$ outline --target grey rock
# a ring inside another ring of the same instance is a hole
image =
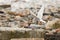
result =
[[[60,14],[56,13],[58,14],[54,14],[54,17],[59,18],[60,18]]]
[[[37,28],[37,29],[41,28],[45,28],[45,26],[43,25],[31,24],[30,27],[33,28]]]

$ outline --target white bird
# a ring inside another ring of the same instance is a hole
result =
[[[43,6],[41,8],[38,12],[36,16],[32,11],[30,11],[32,15],[33,15],[41,21],[45,23],[47,23],[42,19],[45,8],[45,6],[43,2],[41,1],[39,2],[42,2],[38,4]]]
[[[42,16],[43,18],[44,8],[45,10],[44,4],[43,4],[37,15],[37,16],[39,19],[41,21],[45,23],[47,22],[43,21]]]

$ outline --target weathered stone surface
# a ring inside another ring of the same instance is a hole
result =
[[[54,26],[58,27],[58,28],[60,27],[56,25],[59,25],[60,23],[59,24],[60,20],[60,19],[54,19],[56,20],[48,21],[46,25],[46,29],[54,28],[56,27]],[[55,24],[55,26],[53,25]]]
[[[53,17],[60,18],[60,13],[57,13],[53,15],[55,16]]]

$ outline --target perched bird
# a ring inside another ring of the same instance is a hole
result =
[[[41,21],[45,23],[47,23],[41,18],[43,17],[44,9],[45,8],[43,4],[41,8],[39,11],[37,16],[39,19]]]

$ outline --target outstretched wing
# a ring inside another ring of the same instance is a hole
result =
[[[38,18],[41,19],[42,19],[42,18],[44,11],[44,6],[43,4],[37,15]]]

